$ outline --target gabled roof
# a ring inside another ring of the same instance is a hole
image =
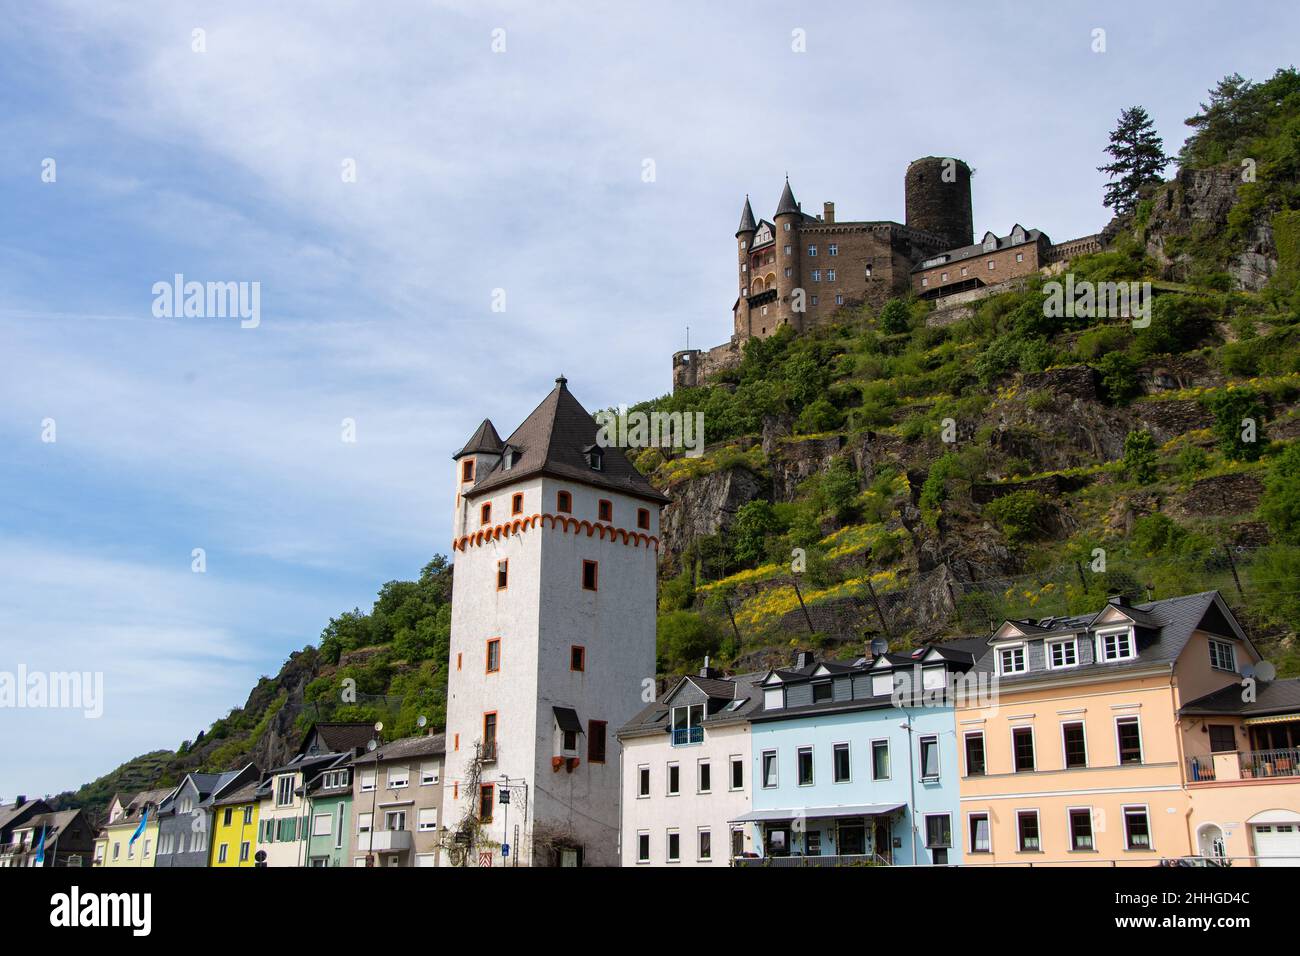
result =
[[[374,751],[370,751],[357,757],[353,762],[357,765],[411,758],[436,756],[445,754],[445,734],[433,734],[402,738],[382,745]]]
[[[536,475],[545,475],[614,491],[662,504],[670,500],[650,484],[633,466],[618,447],[604,447],[602,470],[595,471],[587,461],[583,450],[596,444],[600,430],[596,422],[567,389],[567,381],[562,375],[551,392],[510,436],[506,443],[521,452],[509,470],[500,462],[466,492],[466,497],[471,498]]]
[[[49,806],[42,798],[32,798],[10,804],[0,805],[0,831],[19,824],[27,817],[34,813],[48,812]]]
[[[256,778],[234,788],[229,788],[218,793],[213,801],[213,806],[223,806],[256,802],[259,783]]]
[[[366,722],[321,722],[313,725],[304,736],[297,752],[301,757],[315,736],[322,753],[343,753],[363,749],[375,734],[373,724]]]
[[[495,428],[489,419],[485,418],[478,428],[465,445],[454,457],[454,461],[469,454],[485,453],[496,454],[502,450],[503,444]]]
[[[760,684],[765,672],[754,672],[723,679],[691,677],[682,677],[669,693],[649,704],[619,729],[618,735],[642,735],[669,730],[670,698],[689,682],[698,686],[703,682],[714,690],[705,690],[717,709],[705,713],[703,721],[705,728],[744,721],[761,701]],[[726,692],[714,685],[729,685]]]
[[[553,706],[553,711],[556,722],[562,731],[581,733],[585,733],[580,720],[576,712],[573,708],[558,706]]]
[[[755,220],[748,195],[746,197],[739,227],[736,234],[737,237],[746,232],[752,232],[756,230]]]
[[[928,257],[910,271],[914,273],[926,271],[944,265],[977,257],[989,251],[999,251],[1009,248],[1035,243],[1041,240],[1050,243],[1050,239],[1038,229],[1028,229],[1023,231],[1024,238],[1013,242],[1014,228],[1012,232],[1001,238],[990,232],[986,232],[981,242],[946,250],[934,256]],[[996,244],[993,250],[985,250],[984,243],[991,237]]]

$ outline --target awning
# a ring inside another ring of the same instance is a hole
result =
[[[734,823],[759,822],[770,822],[793,819],[801,817],[805,819],[871,816],[888,814],[903,808],[906,804],[896,803],[892,804],[853,805],[762,810],[751,811],[727,822]]]
[[[583,729],[580,721],[574,709],[566,707],[554,706],[553,710],[556,722],[562,731],[569,732],[583,733]]]
[[[1260,725],[1300,721],[1300,713],[1292,713],[1288,714],[1284,714],[1261,717],[1247,719],[1242,722],[1246,726],[1255,726]]]

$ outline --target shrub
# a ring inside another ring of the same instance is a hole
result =
[[[911,318],[906,304],[901,299],[890,299],[882,309],[878,320],[878,324],[881,331],[888,335],[902,334],[909,331]]]
[[[766,554],[766,544],[768,536],[779,530],[779,524],[770,502],[760,499],[747,503],[739,508],[731,529],[733,538],[733,553],[736,561],[742,565],[749,565],[758,561]]]
[[[1226,390],[1210,396],[1203,403],[1215,417],[1213,431],[1218,441],[1218,447],[1227,456],[1237,460],[1256,461],[1262,453],[1265,443],[1263,424],[1265,409],[1256,391],[1249,387]]]
[[[1135,431],[1128,434],[1125,439],[1123,464],[1126,475],[1140,484],[1149,484],[1158,478],[1158,459],[1154,438],[1146,431]]]
[[[1116,405],[1126,405],[1139,393],[1136,363],[1124,352],[1110,352],[1102,358],[1096,367],[1099,374],[1101,391],[1108,401]]]
[[[1042,495],[1035,491],[1026,490],[1015,492],[995,499],[984,507],[984,515],[994,522],[1011,542],[1022,542],[1037,536],[1044,530],[1045,519],[1050,512],[1050,506]]]
[[[1292,444],[1274,463],[1272,471],[1266,481],[1266,489],[1259,506],[1258,514],[1281,540],[1300,542],[1300,444]]]

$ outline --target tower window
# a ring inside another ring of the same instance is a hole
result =
[[[786,221],[783,225],[784,229],[786,232],[790,231],[790,223]]]
[[[475,466],[475,459],[471,458],[467,458],[462,462],[461,466],[462,482],[468,482],[474,480]]]
[[[838,256],[838,248],[836,243],[832,243],[828,245],[828,255],[833,256]]]
[[[557,494],[557,498],[556,511],[562,513],[572,513],[572,497],[570,492],[560,490]]]
[[[483,784],[480,788],[479,811],[479,821],[482,823],[490,823],[492,820],[494,800],[494,784]]]
[[[813,257],[817,256],[817,245],[808,245],[808,256]]]
[[[500,669],[500,638],[494,638],[487,641],[486,664],[486,673],[498,673]]]
[[[988,270],[991,271],[995,270],[995,264],[996,266],[995,260],[989,260],[987,264]]]
[[[836,281],[836,273],[834,269],[827,269],[827,281],[832,282]]]
[[[484,503],[480,509],[480,524],[484,525],[490,522],[491,518],[491,503]]]
[[[585,648],[580,645],[571,645],[571,652],[570,669],[574,672],[585,672]]]
[[[837,294],[835,297],[835,301],[837,305],[844,305],[844,298],[842,294]]]
[[[817,306],[818,302],[818,295],[813,295],[810,297],[811,301],[811,305]]]
[[[524,497],[522,493],[516,493],[512,496],[511,515],[518,515],[522,513]]]
[[[784,275],[788,278],[792,277],[792,268],[787,266],[784,270]]]
[[[598,501],[598,520],[604,522],[612,522],[612,502],[606,499],[602,499]]]
[[[821,270],[817,269],[812,270],[811,277],[812,282],[821,282]]]
[[[651,526],[650,521],[650,513],[648,509],[640,507],[637,511],[637,527],[644,530],[649,530]]]
[[[865,267],[865,278],[872,278],[872,267],[869,262]]]
[[[598,567],[597,562],[589,560],[584,560],[582,566],[582,587],[584,590],[595,591],[598,589]]]
[[[787,257],[792,254],[792,247],[789,243],[784,246],[784,253]]]
[[[497,590],[503,590],[508,588],[508,559],[501,559],[497,565]]]
[[[588,730],[588,762],[593,763],[605,763],[606,757],[606,737],[607,721],[590,720]]]

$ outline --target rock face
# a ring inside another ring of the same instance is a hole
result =
[[[1151,196],[1153,208],[1142,232],[1147,251],[1160,265],[1165,278],[1180,281],[1186,279],[1191,258],[1176,249],[1173,240],[1193,239],[1206,234],[1218,234],[1227,228],[1229,213],[1238,201],[1237,190],[1242,181],[1242,169],[1234,165],[1199,170],[1183,169],[1173,180],[1158,187]],[[1239,290],[1257,291],[1263,288],[1277,267],[1278,254],[1269,217],[1263,216],[1249,227],[1244,243],[1225,266]]]
[[[762,495],[764,487],[760,479],[744,468],[731,468],[682,482],[669,490],[671,503],[664,508],[660,525],[661,548],[666,563],[675,566],[678,559],[695,539],[715,534],[730,527],[739,508]]]
[[[1250,473],[1237,473],[1210,477],[1196,481],[1185,495],[1168,509],[1172,515],[1178,518],[1241,514],[1253,511],[1258,505],[1264,489],[1261,480]]]
[[[779,441],[774,444],[774,450],[769,456],[772,478],[774,500],[780,502],[795,501],[798,484],[811,475],[827,468],[844,446],[844,438],[840,434],[829,437]]]

